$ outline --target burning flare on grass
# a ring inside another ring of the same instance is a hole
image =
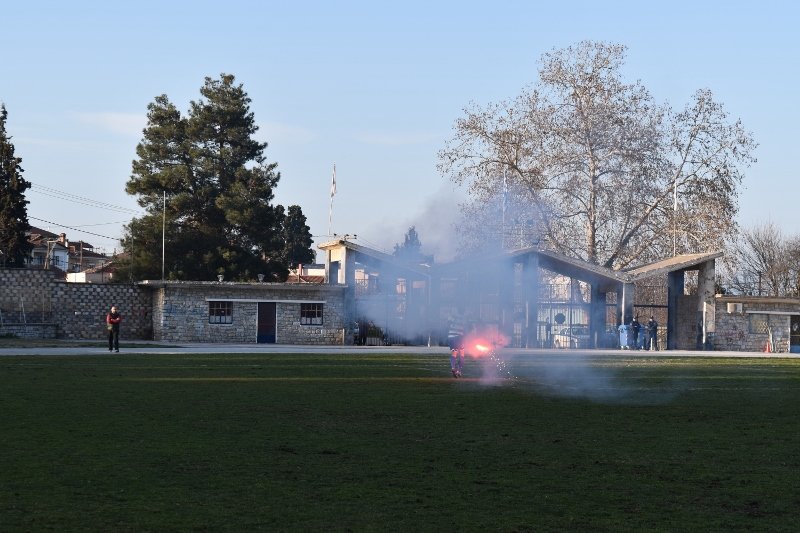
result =
[[[481,361],[483,372],[482,381],[488,383],[503,379],[514,378],[498,351],[501,348],[509,344],[509,339],[495,327],[483,327],[472,331],[466,338],[465,344],[466,348],[465,352],[472,357]]]
[[[488,356],[498,349],[509,345],[509,339],[498,330],[497,327],[489,326],[483,326],[475,329],[466,335],[466,340],[465,345],[467,354],[476,358],[482,358]]]

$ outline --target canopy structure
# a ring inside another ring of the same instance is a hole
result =
[[[600,339],[607,329],[607,303],[607,294],[616,293],[616,324],[629,324],[633,318],[637,284],[651,278],[667,276],[667,349],[692,344],[699,349],[705,346],[707,334],[713,330],[715,260],[724,254],[717,252],[676,256],[625,271],[614,270],[554,252],[534,248],[519,249],[504,254],[478,256],[442,264],[402,261],[393,256],[344,239],[337,239],[318,246],[325,252],[326,283],[347,285],[346,309],[352,321],[365,312],[379,314],[387,328],[423,329],[428,340],[445,328],[449,316],[456,310],[496,325],[521,347],[540,346],[539,309],[541,269],[589,284],[591,292],[588,307],[590,347],[600,347]],[[685,275],[686,271],[698,271],[697,292],[691,296],[685,295]],[[367,280],[366,286],[381,286],[379,297],[363,290],[365,278],[380,279],[379,285]]]

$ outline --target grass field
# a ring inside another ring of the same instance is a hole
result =
[[[800,513],[800,360],[527,355],[508,361],[503,369],[468,360],[465,379],[450,378],[446,355],[137,355],[0,357],[0,531],[395,531],[797,531]]]

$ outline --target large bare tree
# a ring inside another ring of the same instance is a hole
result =
[[[480,226],[503,236],[492,235],[491,241],[519,245],[519,235],[529,235],[551,249],[609,267],[622,268],[675,253],[720,249],[725,238],[734,232],[742,172],[753,160],[754,140],[738,121],[732,122],[708,89],[697,91],[683,111],[675,113],[668,106],[657,104],[641,82],[625,83],[621,73],[626,51],[623,45],[584,41],[573,47],[555,50],[542,56],[538,82],[511,100],[484,106],[471,104],[455,123],[454,134],[439,153],[439,172],[468,190],[471,200],[465,207],[470,220],[479,220],[479,211],[503,212],[503,221]]]
[[[731,257],[729,286],[737,293],[770,296],[793,297],[800,295],[800,237],[785,237],[780,229],[773,222],[766,222],[741,231]]]

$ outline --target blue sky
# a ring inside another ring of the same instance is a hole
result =
[[[249,94],[268,160],[277,162],[282,176],[276,192],[276,203],[301,206],[317,243],[327,240],[332,166],[337,163],[337,194],[333,201],[332,232],[358,234],[360,243],[390,250],[414,224],[428,253],[441,251],[459,194],[436,170],[436,154],[451,134],[453,124],[470,102],[485,104],[511,98],[536,81],[537,63],[542,53],[587,39],[617,42],[629,47],[625,72],[630,81],[640,79],[657,100],[681,109],[695,90],[709,87],[731,116],[740,118],[759,144],[756,163],[747,171],[740,201],[739,222],[745,227],[772,220],[788,235],[800,234],[797,206],[800,189],[796,175],[800,41],[796,27],[800,10],[791,2],[515,2],[369,2],[204,1],[68,2],[7,2],[2,9],[0,97],[9,112],[8,127],[27,179],[36,185],[28,194],[31,223],[112,250],[137,204],[124,190],[145,122],[146,106],[163,93],[184,112],[198,95],[205,76],[233,73]],[[52,189],[94,201],[80,203],[53,196]],[[97,207],[97,201],[126,209]]]

